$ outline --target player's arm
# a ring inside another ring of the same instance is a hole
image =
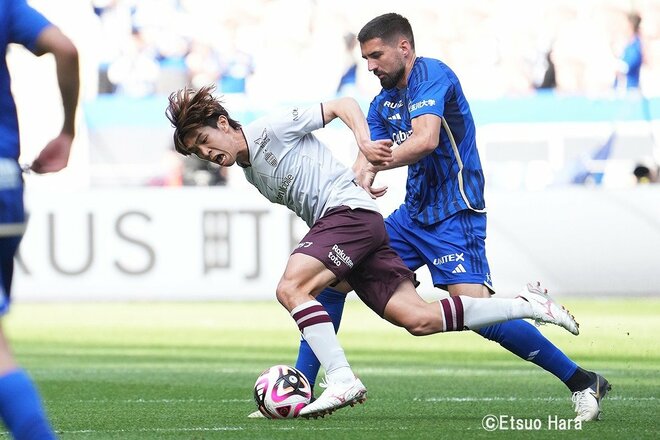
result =
[[[356,181],[361,187],[365,189],[373,200],[384,195],[387,191],[387,186],[373,187],[377,172],[362,153],[359,150],[357,156],[352,168],[356,177]],[[367,117],[367,122],[372,139],[384,139],[389,138],[387,128],[381,116],[377,110],[375,99],[370,105]]]
[[[434,114],[423,114],[412,119],[411,123],[412,129],[412,134],[402,143],[392,151],[392,159],[389,163],[382,165],[373,165],[375,172],[409,165],[415,163],[432,152],[437,147],[439,142],[442,119],[438,116]]]
[[[75,134],[75,120],[80,87],[78,51],[72,42],[55,26],[48,26],[39,34],[33,53],[38,56],[48,53],[52,53],[55,59],[57,76],[62,102],[64,117],[62,128],[60,134],[46,145],[31,165],[32,170],[38,173],[45,173],[58,171],[67,166],[72,142]]]
[[[392,158],[392,153],[391,149],[392,143],[389,139],[372,141],[369,134],[369,129],[363,112],[355,99],[347,97],[341,98],[322,103],[324,124],[338,118],[352,130],[359,148],[369,162],[379,165],[386,165]]]

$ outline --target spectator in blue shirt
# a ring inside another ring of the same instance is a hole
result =
[[[630,28],[630,36],[621,56],[618,64],[617,75],[615,81],[615,87],[622,87],[626,89],[639,89],[640,72],[643,61],[642,45],[640,35],[641,16],[635,12],[628,14],[627,18]]]

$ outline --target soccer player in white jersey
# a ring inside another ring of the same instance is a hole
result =
[[[360,150],[371,163],[383,165],[391,159],[391,140],[371,140],[365,117],[356,101],[351,98],[342,98],[309,107],[293,107],[256,120],[244,127],[230,116],[210,86],[196,90],[185,88],[171,94],[166,114],[174,128],[175,150],[184,155],[194,154],[202,159],[227,167],[237,164],[243,168],[245,176],[269,201],[287,206],[312,228],[292,253],[276,289],[277,299],[289,312],[325,370],[327,387],[320,397],[300,411],[300,416],[317,417],[366,400],[366,387],[354,374],[340,345],[328,313],[315,297],[327,286],[346,279],[365,303],[381,317],[415,335],[472,329],[516,318],[527,318],[559,325],[578,335],[578,326],[573,317],[537,286],[529,285],[516,299],[486,299],[457,296],[429,304],[416,293],[412,280],[413,274],[391,248],[382,217],[370,195],[355,183],[353,171],[336,160],[330,151],[313,133],[335,118],[340,118],[353,132]]]

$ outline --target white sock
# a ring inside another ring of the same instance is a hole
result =
[[[441,311],[443,315],[443,331],[460,331],[466,329],[475,330],[479,328],[514,319],[525,318],[530,318],[532,315],[532,309],[530,304],[526,301],[519,298],[474,298],[466,296],[456,296],[443,299],[439,301]]]
[[[313,300],[299,305],[291,311],[291,315],[296,322],[303,336],[310,346],[324,368],[327,376],[336,382],[341,382],[345,380],[353,379],[354,376],[335,332],[331,319],[322,304],[317,301]]]

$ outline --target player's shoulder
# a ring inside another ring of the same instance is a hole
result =
[[[440,60],[435,58],[421,57],[417,57],[414,64],[409,77],[409,83],[420,83],[430,81],[436,81],[451,80],[456,77],[456,76],[452,69],[446,64]]]

